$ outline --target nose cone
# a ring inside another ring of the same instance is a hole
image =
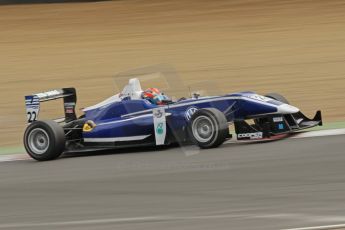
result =
[[[299,112],[299,109],[295,107],[288,104],[283,104],[281,105],[280,105],[277,107],[278,109],[277,113],[284,114],[291,114]]]

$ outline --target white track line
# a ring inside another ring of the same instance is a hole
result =
[[[0,162],[8,162],[15,161],[26,160],[30,159],[28,155],[26,154],[12,154],[10,155],[0,155]]]
[[[91,225],[107,224],[130,223],[141,223],[145,222],[168,221],[173,221],[196,220],[218,219],[239,218],[263,218],[254,216],[239,214],[225,214],[223,215],[214,215],[180,216],[169,215],[163,216],[150,216],[136,217],[120,218],[98,219],[79,220],[69,221],[48,222],[34,223],[18,223],[0,224],[0,229],[18,228],[39,227],[68,226]]]
[[[119,218],[97,219],[78,220],[64,221],[49,222],[31,223],[7,223],[0,224],[0,229],[20,228],[47,227],[64,227],[71,226],[94,225],[106,224],[133,223],[153,222],[162,221],[166,222],[177,221],[204,220],[219,219],[229,219],[233,218],[242,219],[282,219],[289,220],[304,219],[305,215],[308,219],[312,218],[310,216],[301,214],[301,216],[294,214],[283,213],[281,214],[263,214],[259,215],[253,214],[231,214],[209,215],[177,216],[173,215],[155,216],[130,217],[126,218]],[[336,225],[323,225],[313,227],[291,228],[281,230],[315,230],[336,229],[345,227],[345,224],[338,224]]]
[[[336,229],[345,228],[345,224],[337,224],[335,225],[322,225],[318,226],[304,227],[297,228],[281,229],[284,230],[327,230]]]
[[[290,138],[304,138],[313,137],[328,136],[341,135],[345,135],[345,128],[341,129],[335,129],[325,130],[313,131],[298,133],[295,135]]]
[[[145,217],[141,217],[123,218],[98,219],[84,220],[68,221],[52,222],[30,223],[22,223],[4,224],[0,224],[0,229],[17,228],[39,227],[43,227],[62,226],[81,225],[85,225],[106,224],[125,223],[138,222],[155,221],[166,220],[167,218],[168,217],[160,216],[149,216]]]

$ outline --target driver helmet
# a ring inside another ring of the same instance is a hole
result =
[[[149,88],[142,92],[142,98],[147,100],[151,102],[152,104],[159,105],[164,105],[169,100],[167,96],[160,92],[159,89],[155,88]]]

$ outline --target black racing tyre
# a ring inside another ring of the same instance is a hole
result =
[[[63,152],[65,148],[65,134],[63,128],[54,121],[46,120],[48,121],[36,121],[29,125],[25,131],[24,136],[24,146],[28,154],[34,159],[39,161],[43,161],[52,160],[60,156]]]
[[[189,124],[188,131],[190,137],[193,142],[201,148],[213,148],[217,147],[223,143],[229,135],[229,129],[227,121],[224,114],[220,111],[216,109],[212,108],[205,109],[201,109],[196,111],[193,115],[191,119]]]
[[[264,96],[267,96],[265,97],[271,98],[278,101],[282,102],[286,104],[290,104],[288,100],[283,96],[277,93],[270,93]]]

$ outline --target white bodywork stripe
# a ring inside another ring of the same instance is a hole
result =
[[[196,99],[193,101],[188,102],[179,104],[172,105],[162,106],[164,109],[168,109],[180,107],[197,104],[208,102],[219,101],[230,99],[242,99],[242,97],[237,97],[233,96],[235,97],[224,97],[208,99],[202,100]],[[123,115],[122,117],[126,117],[130,116],[139,115],[139,114],[151,112],[154,109],[149,109],[141,111],[132,113],[131,113]],[[273,104],[272,106],[274,106]]]
[[[140,118],[151,117],[154,115],[152,114],[143,114],[145,115],[141,115],[134,117],[122,120],[118,120],[114,121],[101,123],[97,124],[98,126],[105,125],[114,124],[128,121],[138,119]],[[170,113],[166,113],[165,116],[169,116],[172,114]]]
[[[141,115],[134,117],[122,120],[117,120],[115,121],[100,123],[96,125],[99,126],[113,124],[124,122],[137,119],[142,118],[148,117],[152,117],[154,115],[152,114],[144,114],[146,115]]]
[[[277,108],[277,112],[271,113],[272,114],[279,113],[286,114],[291,113],[295,113],[299,112],[299,109],[293,106],[285,104],[279,105],[275,105],[267,102],[254,99],[244,96],[226,96],[224,97],[213,98],[202,100],[196,99],[193,101],[188,102],[179,104],[168,105],[163,107],[164,109],[168,109],[181,107],[185,106],[198,104],[203,103],[221,101],[232,99],[233,100],[244,100],[261,104]],[[150,112],[153,110],[151,109],[141,111],[127,114],[122,116],[123,117],[138,115]]]
[[[185,106],[197,104],[208,102],[223,101],[223,100],[234,99],[234,100],[237,99],[242,99],[242,97],[234,96],[232,97],[226,97],[212,98],[203,100],[195,99],[195,101],[193,101],[181,104],[171,105],[167,107],[169,108],[173,108]]]
[[[141,135],[139,136],[132,136],[124,137],[106,138],[84,138],[84,141],[87,142],[110,142],[125,141],[129,141],[142,140],[152,135]]]
[[[288,104],[284,104],[277,106],[278,110],[277,113],[282,114],[288,114],[292,113],[291,114],[299,112],[299,109],[295,107]]]

